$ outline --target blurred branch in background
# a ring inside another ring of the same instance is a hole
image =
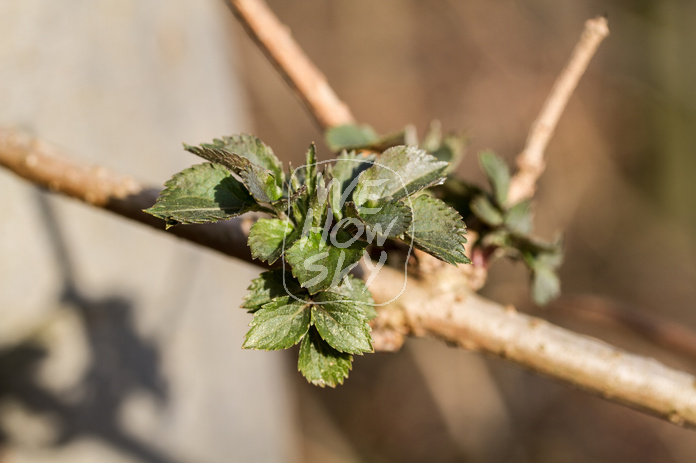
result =
[[[508,196],[508,204],[515,204],[525,199],[532,198],[536,189],[536,182],[545,169],[544,152],[554,132],[560,118],[579,81],[600,44],[610,34],[606,18],[598,17],[587,21],[584,30],[578,43],[575,48],[569,61],[558,77],[539,115],[532,125],[524,149],[517,158],[518,171],[511,180]]]
[[[227,2],[249,35],[266,55],[286,81],[296,92],[320,127],[324,129],[334,126],[353,123],[355,120],[347,105],[340,100],[328,83],[325,77],[309,59],[292,37],[288,28],[282,24],[265,3],[252,0],[228,0]]]

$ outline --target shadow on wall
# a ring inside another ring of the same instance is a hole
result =
[[[162,407],[166,404],[168,397],[167,384],[160,367],[161,356],[155,343],[138,335],[134,325],[133,302],[119,295],[114,295],[96,299],[85,297],[75,283],[74,274],[65,240],[52,208],[43,193],[36,193],[37,203],[63,279],[63,290],[57,302],[75,312],[88,342],[90,361],[75,389],[81,392],[79,400],[70,400],[40,384],[36,372],[50,352],[39,340],[29,340],[0,350],[0,402],[14,401],[30,412],[52,416],[60,429],[51,446],[61,446],[84,437],[96,438],[124,453],[128,453],[140,461],[156,463],[172,463],[177,462],[158,449],[139,441],[127,433],[119,422],[119,410],[129,396],[136,391],[150,393]],[[0,426],[0,446],[8,441],[8,431]]]

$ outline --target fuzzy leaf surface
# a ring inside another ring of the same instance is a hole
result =
[[[320,337],[315,328],[311,328],[309,332],[302,340],[299,353],[298,365],[298,369],[311,384],[322,387],[328,386],[333,387],[342,384],[348,376],[352,366],[352,355],[335,350]]]
[[[364,206],[357,208],[353,202],[349,202],[346,207],[347,216],[360,220],[364,225],[366,229],[366,234],[368,242],[372,242],[375,237],[379,238],[377,244],[381,245],[386,238],[395,238],[403,234],[410,228],[413,216],[410,208],[402,201],[389,201],[374,207],[368,207]]]
[[[260,219],[253,224],[250,230],[248,241],[253,257],[261,261],[272,264],[281,256],[284,249],[289,248],[296,237],[294,225],[289,220],[271,219]]]
[[[214,139],[212,143],[208,145],[217,148],[221,148],[226,151],[234,153],[247,159],[252,163],[268,170],[273,174],[280,187],[282,187],[283,171],[282,164],[274,154],[272,149],[255,136],[247,134],[237,134],[239,135],[228,136],[221,139]]]
[[[286,252],[286,259],[292,267],[292,273],[299,281],[303,288],[307,288],[312,295],[339,283],[344,275],[361,259],[363,250],[368,244],[356,240],[346,232],[341,231],[337,233],[333,240],[338,244],[345,247],[338,247],[323,240],[320,232],[310,231],[308,235],[297,240]]]
[[[251,328],[246,334],[243,348],[247,349],[270,350],[279,350],[288,348],[298,343],[309,329],[311,317],[311,305],[305,302],[298,301],[289,296],[284,296],[268,303],[254,313],[254,317],[250,324]]]
[[[413,240],[415,246],[450,264],[471,263],[466,256],[463,244],[467,242],[465,237],[466,227],[459,213],[440,200],[426,195],[420,195],[412,201],[413,211],[413,229],[407,233]]]
[[[346,203],[352,199],[352,194],[357,183],[357,179],[361,172],[371,167],[375,158],[375,155],[363,156],[351,151],[342,153],[331,166],[330,203],[336,220],[340,220],[343,216],[342,211]]]
[[[328,290],[339,295],[347,301],[356,303],[365,313],[368,321],[378,316],[374,306],[374,302],[371,293],[363,281],[349,274],[341,285]]]
[[[360,174],[357,185],[353,194],[353,200],[357,206],[376,204],[393,199],[401,199],[427,187],[444,182],[443,175],[448,163],[439,161],[419,148],[412,146],[398,146],[389,149],[382,153],[376,161],[374,165]]]
[[[229,171],[220,165],[209,163],[206,163],[190,167],[175,175],[165,183],[165,189],[160,193],[154,206],[144,211],[166,221],[169,226],[178,223],[186,224],[214,222],[231,218],[253,209],[257,204],[243,185],[231,175]]]
[[[307,297],[306,291],[302,289],[292,276],[288,270],[284,275],[283,269],[276,269],[263,272],[258,278],[254,279],[249,287],[241,307],[253,312],[259,309],[264,305],[276,299],[293,294],[303,299]]]
[[[240,176],[249,191],[258,202],[269,203],[276,201],[282,197],[283,189],[283,173],[275,174],[270,170],[260,165],[254,163],[247,158],[213,144],[203,144],[200,146],[194,146],[184,145],[186,150],[214,163],[221,165]]]
[[[332,347],[341,352],[356,354],[373,351],[370,333],[371,329],[367,322],[365,312],[355,303],[346,301],[341,295],[326,291],[318,293],[314,300],[320,304],[312,305],[312,322],[323,339]]]

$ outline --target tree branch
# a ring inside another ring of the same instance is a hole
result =
[[[582,318],[596,322],[601,322],[626,329],[654,344],[673,353],[682,355],[696,362],[696,333],[675,322],[669,321],[613,300],[602,297],[587,295],[577,295],[575,296],[564,296],[552,303],[551,309],[565,317]]]
[[[228,4],[249,35],[264,52],[289,85],[293,88],[307,107],[319,126],[323,129],[339,125],[353,123],[355,120],[346,104],[340,100],[328,83],[325,77],[313,64],[292,37],[288,27],[282,24],[262,0],[227,0]]]
[[[440,272],[435,279],[421,281],[410,279],[401,297],[381,310],[373,331],[376,350],[392,350],[399,346],[404,335],[433,337],[507,360],[530,370],[572,385],[609,400],[627,405],[683,426],[696,427],[696,377],[667,367],[656,361],[627,353],[601,342],[552,325],[544,321],[521,314],[467,291],[457,290],[461,286],[460,273],[453,267],[450,273]],[[57,150],[18,131],[0,128],[0,164],[31,182],[148,225],[163,230],[163,222],[147,215],[141,210],[154,202],[154,189],[144,189],[135,182],[97,167],[87,167],[64,158]],[[223,223],[175,227],[168,232],[231,256],[251,261],[246,241],[251,220],[234,219]],[[403,274],[392,269],[382,268],[370,287],[377,303],[391,299],[390,291],[402,284]]]
[[[539,115],[531,127],[524,150],[517,157],[518,172],[512,178],[508,195],[508,203],[513,204],[533,196],[536,188],[536,182],[545,169],[544,152],[554,132],[558,122],[574,90],[601,42],[609,33],[607,21],[603,16],[586,21],[582,35],[569,61],[557,79]]]

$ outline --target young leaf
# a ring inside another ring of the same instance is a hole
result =
[[[434,156],[440,161],[449,162],[445,173],[449,173],[454,171],[461,161],[464,155],[467,139],[464,135],[458,134],[448,134],[443,140],[440,146],[436,149],[430,152]]]
[[[507,228],[514,233],[522,235],[526,235],[530,233],[532,229],[531,200],[524,200],[509,208],[505,215],[504,221]]]
[[[337,287],[331,288],[328,291],[338,294],[344,298],[348,302],[356,303],[365,313],[367,320],[371,320],[377,316],[377,313],[374,307],[374,301],[370,292],[363,281],[349,274],[344,280],[343,284]]]
[[[311,197],[316,190],[316,183],[317,179],[316,174],[317,170],[316,161],[316,148],[313,142],[306,154],[306,162],[303,168],[307,190],[308,196]]]
[[[359,174],[372,166],[375,156],[371,155],[365,156],[359,155],[352,151],[348,153],[344,151],[336,160],[331,169],[330,193],[329,193],[331,205],[336,220],[340,220],[343,216],[342,211],[345,203],[351,200],[353,191],[355,188]]]
[[[402,201],[388,201],[376,207],[364,207],[357,208],[353,202],[346,203],[346,212],[348,216],[359,220],[365,225],[367,238],[368,242],[372,242],[375,236],[379,237],[378,244],[381,245],[386,238],[395,238],[401,235],[408,230],[411,225],[412,219],[412,213],[409,207]]]
[[[289,220],[269,219],[260,219],[251,226],[247,244],[251,247],[252,257],[272,264],[279,258],[284,250],[290,247],[297,237],[294,226]]]
[[[439,148],[442,142],[442,129],[440,121],[436,120],[432,120],[430,124],[428,130],[425,135],[421,146],[425,151],[431,153]]]
[[[495,206],[491,202],[485,194],[481,194],[473,199],[471,203],[471,210],[477,218],[489,225],[495,227],[502,225],[504,221],[503,213]]]
[[[527,241],[527,248],[523,253],[524,260],[531,270],[532,284],[532,296],[535,302],[540,305],[545,305],[560,294],[560,280],[556,272],[563,260],[562,247],[562,243],[560,239],[553,243],[544,245],[528,240],[516,238],[521,241]]]
[[[284,273],[282,268],[263,272],[258,278],[254,279],[249,287],[241,307],[246,309],[250,312],[254,312],[266,304],[274,300],[291,294],[295,295],[299,298],[304,299],[308,297],[306,291],[301,288],[297,282],[288,271]]]
[[[316,175],[316,179],[314,183],[315,187],[315,192],[310,201],[310,208],[313,214],[313,225],[317,227],[322,227],[326,224],[329,202],[329,192],[324,181],[322,172],[318,172]]]
[[[239,175],[251,194],[258,202],[265,203],[271,203],[279,200],[283,195],[283,190],[282,186],[278,186],[278,179],[267,170],[252,163],[249,167],[239,172]]]
[[[479,154],[479,160],[483,170],[493,189],[494,197],[499,207],[504,207],[507,200],[510,178],[510,173],[508,165],[497,155],[491,151],[484,151]]]
[[[554,299],[560,294],[560,280],[553,269],[546,265],[535,265],[532,269],[532,295],[534,302],[542,306]]]
[[[327,386],[332,387],[342,384],[348,376],[352,366],[352,355],[335,350],[320,337],[315,328],[311,328],[308,334],[304,336],[300,347],[298,363],[298,369],[311,384],[323,387]]]
[[[355,354],[373,351],[370,333],[371,329],[366,320],[365,312],[355,303],[345,301],[341,295],[326,291],[318,293],[314,300],[320,304],[312,305],[312,322],[323,339],[337,351]]]
[[[216,164],[204,163],[184,170],[165,183],[165,188],[160,194],[154,206],[144,211],[167,222],[167,227],[179,223],[184,224],[214,222],[231,218],[255,208],[256,203],[244,186],[232,176],[228,170]]]
[[[466,256],[463,244],[467,242],[465,237],[466,227],[459,213],[440,200],[426,195],[421,195],[412,200],[413,228],[406,233],[412,239],[415,246],[431,254],[439,259],[454,265],[462,263],[471,263]]]
[[[285,296],[274,300],[266,304],[254,313],[254,317],[250,324],[251,328],[246,334],[243,348],[248,349],[271,350],[279,350],[287,348],[299,342],[309,329],[311,317],[311,305],[302,301],[298,301],[289,296]]]
[[[387,150],[376,160],[374,165],[360,174],[357,185],[353,193],[353,200],[358,207],[367,204],[377,204],[389,199],[401,199],[427,187],[440,183],[444,180],[443,175],[448,163],[439,161],[424,151],[412,146],[397,146]]]
[[[268,169],[252,162],[248,158],[244,157],[220,147],[214,145],[204,144],[198,147],[191,146],[184,144],[186,150],[212,162],[226,167],[231,171],[239,175],[249,191],[258,202],[269,203],[277,200],[282,197],[283,190],[282,186],[283,182],[283,175],[275,173]]]
[[[324,241],[320,232],[310,231],[307,236],[301,238],[292,245],[285,253],[285,258],[292,267],[292,273],[299,281],[302,287],[306,288],[313,294],[338,284],[351,268],[355,266],[362,256],[363,251],[367,244],[356,239],[344,231],[340,231],[335,235],[331,235],[330,244]]]
[[[346,124],[329,128],[325,134],[325,139],[328,146],[332,151],[337,152],[346,149],[367,146],[378,140],[378,136],[374,130],[368,125],[360,125]]]
[[[219,148],[246,158],[254,164],[262,167],[270,171],[276,180],[278,186],[282,187],[283,171],[282,164],[274,154],[272,149],[255,136],[247,134],[239,134],[218,139],[214,139],[212,144],[202,145],[205,146]]]

